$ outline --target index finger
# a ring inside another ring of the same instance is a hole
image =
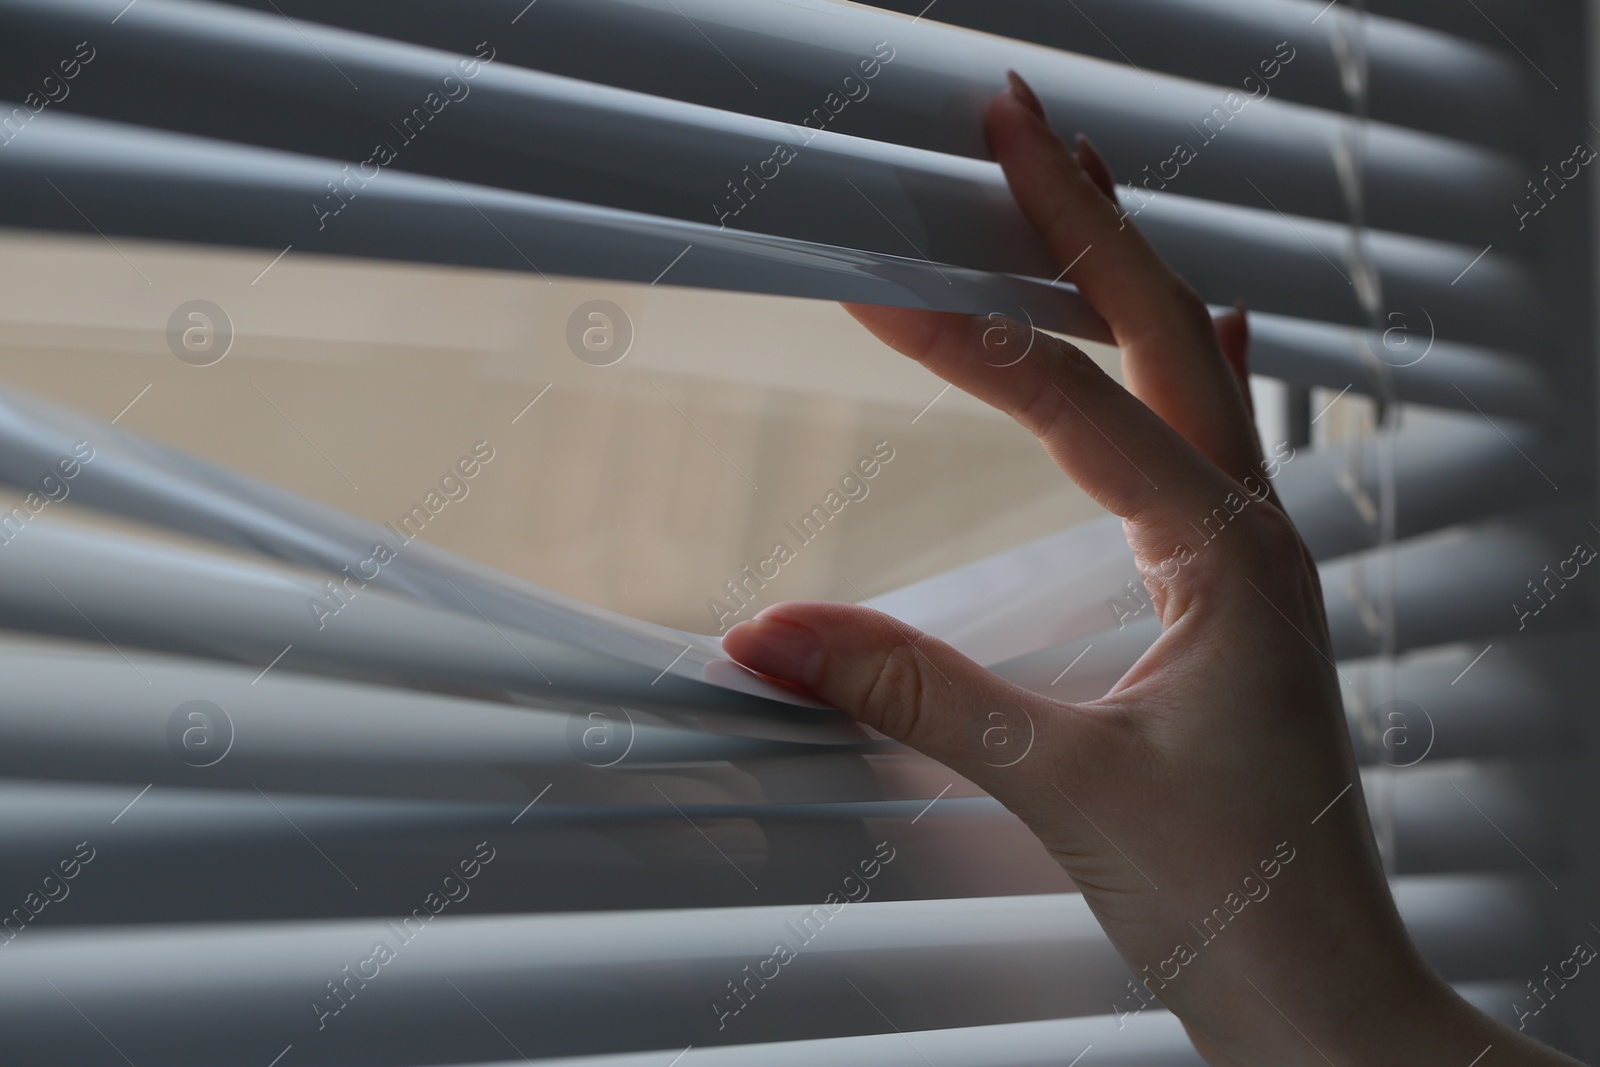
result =
[[[1012,89],[995,96],[985,118],[990,144],[1021,210],[1040,231],[1070,282],[1077,286],[1109,325],[1124,356],[1124,376],[1130,390],[1228,474],[1240,479],[1260,462],[1259,446],[1243,393],[1219,346],[1210,314],[1201,298],[1167,265],[1045,121],[1036,97],[1013,75]]]
[[[846,309],[882,341],[963,390],[1006,413],[1036,435],[1055,463],[1104,508],[1155,536],[1139,538],[1145,554],[1160,554],[1159,544],[1188,537],[1189,523],[1237,488],[1234,483],[1153,412],[1071,344],[1017,323],[970,315],[848,303]],[[1003,327],[1027,334],[1035,349],[1027,358],[1001,367],[984,359],[989,332]]]

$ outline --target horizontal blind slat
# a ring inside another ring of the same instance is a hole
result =
[[[1250,311],[1250,358],[1252,371],[1302,387],[1322,386],[1337,392],[1347,388],[1360,395],[1386,397],[1393,401],[1510,416],[1527,421],[1545,420],[1556,403],[1545,374],[1529,357],[1440,339],[1426,316],[1406,311],[1388,320],[1393,332],[1365,331]]]
[[[433,127],[400,140],[395,166],[403,170],[699,222],[715,222],[807,241],[1049,278],[1059,271],[1010,197],[998,167],[854,138],[801,139],[811,131],[689,104],[603,89],[495,64],[458,84],[463,96]],[[224,8],[194,12],[188,0],[149,0],[118,22],[123,48],[107,48],[97,77],[62,102],[67,110],[328,158],[371,159],[374,141],[392,144],[395,116],[406,118],[453,68],[450,54],[313,26],[303,38],[280,18]],[[1281,217],[1279,198],[1230,207],[1181,196],[1123,192],[1123,202],[1167,259],[1214,303],[1230,305],[1242,295],[1258,310],[1356,325],[1368,323],[1344,260],[1351,243],[1343,209],[1332,215],[1339,223]],[[1428,308],[1447,336],[1515,347],[1531,332],[1539,311],[1535,288],[1520,266],[1478,246],[1452,245],[1375,232],[1366,247],[1391,307]],[[67,39],[85,31],[103,0],[22,0],[0,12],[20,46],[45,27]],[[365,90],[308,96],[307,76],[330,62]],[[796,157],[767,176],[741,170],[774,154],[774,144],[789,144]],[[360,212],[369,164],[374,184],[386,176],[369,163],[342,187]],[[318,211],[343,213],[342,196],[324,195]],[[344,220],[318,216],[319,229]]]
[[[281,255],[291,243],[313,254],[358,256],[642,282],[979,313],[1022,308],[1037,326],[1091,339],[1109,339],[1107,328],[1074,289],[1037,280],[996,275],[894,255],[878,254],[549,198],[474,187],[395,171],[367,190],[360,210],[319,231],[311,209],[343,175],[339,163],[47,113],[6,147],[8,167],[0,172],[0,225],[253,247]],[[523,249],[537,251],[537,264]]]
[[[1575,665],[1583,662],[1597,637],[1593,631],[1581,629],[1530,633],[1497,638],[1489,648],[1477,643],[1457,643],[1418,650],[1388,662],[1379,659],[1346,661],[1340,668],[1354,685],[1345,688],[1346,708],[1359,754],[1371,761],[1409,762],[1425,750],[1433,760],[1490,757],[1549,756],[1572,752],[1581,745],[1578,727],[1568,709],[1580,707],[1587,689]],[[1364,706],[1363,693],[1377,692],[1386,675],[1393,699],[1402,702],[1390,707]],[[1398,724],[1403,732],[1389,739],[1394,751],[1384,751],[1383,731]],[[1402,716],[1395,721],[1385,717],[1395,710]]]
[[[1549,502],[1556,494],[1546,476],[1559,485],[1577,476],[1576,459],[1569,445],[1547,428],[1508,420],[1491,420],[1475,412],[1443,414],[1410,407],[1398,415],[1399,427],[1392,442],[1395,507],[1394,536],[1399,542],[1451,525]],[[1277,483],[1281,501],[1317,559],[1327,560],[1370,550],[1378,545],[1377,510],[1384,447],[1374,438],[1356,443],[1297,453]]]
[[[1245,75],[1280,70],[1269,86],[1277,97],[1332,111],[1351,111],[1338,49],[1364,48],[1370,112],[1374,119],[1500,148],[1522,143],[1527,131],[1519,119],[1534,102],[1526,81],[1534,73],[1499,41],[1491,48],[1388,17],[1366,17],[1313,0],[1075,0],[1076,12],[1064,12],[1048,0],[995,4],[977,0],[943,0],[928,16],[938,21],[1214,84],[1231,84]],[[873,6],[920,16],[926,0],[871,0]],[[1292,64],[1261,67],[1275,58],[1281,41],[1295,49]]]
[[[1382,783],[1366,785],[1370,803],[1379,795],[1393,809],[1395,863],[1403,873],[1479,872],[1500,871],[1533,876],[1549,889],[1567,877],[1567,861],[1561,817],[1566,808],[1553,761],[1479,764],[1429,760],[1425,763],[1396,770],[1378,769],[1369,773]]]
[[[1551,20],[1553,10],[1564,5],[1546,0],[1531,4],[1521,0],[1474,0],[1474,4],[1464,6],[1451,0],[1367,0],[1366,9],[1373,14],[1431,28],[1498,49],[1510,51],[1518,48],[1538,53],[1539,36],[1528,31],[1533,23]],[[1510,38],[1506,34],[1507,29],[1516,31]],[[1538,14],[1530,20],[1530,8]]]
[[[500,1057],[505,1047],[468,1004],[439,995],[447,975],[531,1057],[726,1042],[710,1005],[747,962],[763,960],[803,910],[792,906],[535,917],[442,918],[412,942],[318,1034],[310,1002],[345,966],[370,956],[375,938],[398,939],[386,924],[370,921],[171,928],[86,934],[38,931],[7,946],[15,964],[0,975],[0,1016],[20,1055],[49,1037],[59,1059],[62,1039],[84,1028],[72,1007],[36,976],[43,972],[131,1056],[180,1065],[213,1061],[221,1049],[273,1045],[268,1056],[300,1036],[308,1064],[346,1062],[351,1050],[409,1049],[411,1062]],[[841,977],[848,973],[904,1031],[1097,1013],[1126,993],[1127,971],[1078,895],[846,905],[800,951],[808,965],[775,981],[816,1010],[758,1015],[759,996],[727,1028],[757,1042],[887,1031],[882,1020]],[[1549,937],[1538,898],[1522,881],[1501,876],[1430,876],[1397,880],[1396,898],[1418,944],[1450,981],[1512,977],[1546,959]],[[982,983],[951,983],[951,973],[986,975]]]
[[[307,780],[296,789],[252,782],[232,789],[49,782],[0,784],[10,815],[0,832],[6,850],[0,879],[20,890],[64,842],[91,839],[111,857],[93,902],[49,914],[49,926],[367,916],[404,913],[406,889],[425,871],[454,863],[442,855],[455,843],[493,838],[526,895],[519,903],[498,888],[465,911],[586,911],[802,901],[833,889],[817,872],[835,862],[849,867],[865,839],[898,841],[909,849],[892,877],[874,887],[875,901],[945,897],[951,891],[943,870],[972,840],[986,839],[987,878],[966,880],[965,896],[994,896],[1073,889],[1067,874],[1032,854],[1028,830],[989,796],[813,802],[808,797],[730,802],[741,784],[733,766],[618,763],[616,773],[582,780],[558,774],[532,800],[494,803],[330,796],[345,768],[325,760],[326,790]],[[1567,865],[1556,823],[1562,796],[1540,764],[1429,763],[1402,768],[1372,767],[1362,772],[1369,804],[1396,829],[1396,873],[1543,872],[1564,878]],[[151,894],[149,856],[160,855],[175,878],[204,870],[223,855],[254,857],[252,864],[215,869],[205,879],[222,896],[200,907]],[[872,793],[876,779],[853,771],[846,758],[816,756],[807,765],[819,782],[812,794]],[[736,769],[760,780],[779,768],[741,760]],[[607,885],[630,871],[649,877],[644,884]],[[367,890],[354,898],[342,878]],[[686,896],[686,882],[706,896]]]
[[[826,101],[883,40],[895,51],[860,106],[841,107],[827,129],[954,154],[987,158],[980,113],[1011,67],[1028,77],[1049,109],[1091,136],[1126,177],[1172,157],[1175,143],[1194,140],[1204,157],[1184,168],[1181,192],[1256,207],[1263,192],[1288,213],[1343,221],[1349,212],[1333,160],[1344,136],[1344,117],[1272,99],[1249,104],[1236,122],[1212,119],[1224,132],[1198,140],[1193,126],[1224,107],[1225,92],[1188,81],[892,14],[821,0],[544,0],[512,29],[520,5],[504,0],[443,8],[375,4],[365,0],[276,0],[271,7],[310,21],[468,52],[479,40],[492,39],[507,62],[726,109],[797,123]],[[1376,123],[1368,128],[1365,155],[1368,219],[1374,226],[1483,244],[1507,233],[1510,204],[1527,175],[1505,154]],[[241,5],[269,10],[266,0]]]
[[[808,1067],[823,1062],[839,1067],[925,1067],[930,1059],[941,1067],[1059,1067],[1074,1048],[1097,1049],[1095,1062],[1130,1067],[1202,1067],[1204,1063],[1176,1018],[1163,1009],[1152,1008],[1133,1014],[1130,1000],[1127,1014],[1096,1016],[948,1030],[918,1031],[910,1042],[896,1033],[763,1045],[696,1049],[696,1059],[707,1067]],[[1493,1018],[1510,1026],[1519,1022],[1508,1006],[1522,993],[1516,982],[1454,983],[1459,995]],[[644,1053],[543,1061],[543,1067],[658,1067],[683,1050],[663,1049]],[[1553,1033],[1546,1018],[1526,1019],[1526,1033],[1550,1041]],[[521,1067],[521,1060],[453,1067]]]
[[[1060,1067],[1080,1050],[1096,1049],[1094,1063],[1125,1067],[1206,1067],[1179,1022],[1164,1009],[1150,1008],[1136,1015],[1106,1015],[964,1028],[918,1031],[906,1037],[894,1032],[756,1045],[695,1048],[693,1056],[703,1067],[811,1067],[822,1062],[837,1067],[926,1067],[930,1061],[941,1067]],[[660,1049],[646,1052],[541,1061],[541,1067],[660,1067],[683,1049]],[[515,1067],[511,1061],[470,1067]]]
[[[1573,561],[1575,546],[1587,543],[1600,549],[1600,540],[1588,525],[1588,506],[1558,505],[1446,530],[1404,542],[1392,551],[1392,562],[1365,556],[1348,557],[1322,567],[1322,581],[1335,657],[1340,659],[1378,654],[1381,640],[1372,623],[1380,585],[1392,583],[1396,649],[1403,650],[1522,632],[1548,633],[1593,622],[1596,606],[1596,586]],[[1570,582],[1553,571],[1570,563],[1574,577]]]
[[[498,691],[527,694],[537,699],[596,700],[663,715],[691,714],[731,734],[824,743],[855,743],[863,737],[862,729],[838,714],[764,698],[700,679],[661,673],[667,662],[655,666],[519,630],[507,631],[480,618],[434,609],[373,588],[351,596],[333,619],[321,619],[307,606],[327,595],[323,583],[312,577],[128,536],[109,534],[64,521],[40,518],[4,547],[12,565],[0,570],[0,627],[256,666],[259,671],[288,670],[387,684],[493,695]]]
[[[338,222],[322,237],[309,208],[339,174],[339,165],[234,147],[214,154],[207,143],[120,127],[44,120],[29,135],[47,140],[31,155],[20,140],[12,148],[22,167],[0,178],[14,198],[0,223],[85,230],[83,219],[46,183],[26,179],[55,173],[101,229],[131,235],[326,253],[403,259],[647,281],[671,267],[667,282],[704,287],[1001,314],[1092,341],[1110,340],[1105,325],[1073,289],[881,253],[865,252],[513,194],[453,191],[445,201],[427,179],[394,173],[379,190],[350,209],[360,232]],[[1290,307],[1335,320],[1324,324],[1256,310],[1258,362],[1262,371],[1294,382],[1381,393],[1380,363],[1386,364],[1399,399],[1527,416],[1544,411],[1549,391],[1526,355],[1443,339],[1420,312],[1400,335],[1352,330],[1358,315],[1345,283],[1319,249],[1339,256],[1339,227],[1322,227],[1311,245],[1290,222],[1247,211],[1242,231],[1198,202],[1168,197],[1144,219],[1153,239],[1180,262],[1200,269],[1206,294],[1226,305],[1242,291],[1273,307],[1271,289]],[[1011,205],[1001,203],[998,173],[981,166],[938,194],[938,180],[923,186],[922,210],[902,199],[897,213],[920,247],[966,192],[980,195],[983,243],[998,249],[997,235],[1012,238],[1006,256],[1038,244]],[[1505,335],[1535,308],[1522,268],[1490,255],[1478,264],[1483,280],[1444,300],[1483,331],[1474,340],[1526,340]],[[1382,257],[1400,286],[1396,299],[1422,299],[1451,287],[1441,278],[1450,266],[1471,263],[1468,249],[1400,240]],[[403,241],[380,229],[401,212],[425,219],[433,230]],[[1201,250],[1212,238],[1258,265],[1219,269]],[[172,188],[182,189],[188,211],[167,213]],[[488,240],[460,231],[467,216],[477,218]],[[539,264],[518,257],[517,247],[539,248]],[[856,175],[870,187],[885,175],[868,170]],[[292,166],[299,195],[281,188]],[[102,157],[82,155],[90,140],[101,143]],[[1306,293],[1280,280],[1284,275],[1306,281]],[[265,168],[280,172],[270,185],[256,176]],[[1405,344],[1429,349],[1422,361]],[[194,180],[196,169],[210,171],[208,182]],[[117,169],[126,186],[110,184]]]
[[[549,782],[562,784],[556,795],[571,800],[587,771],[625,760],[628,767],[826,755],[813,744],[746,738],[708,732],[685,720],[667,724],[642,711],[572,700],[509,704],[490,690],[479,699],[379,685],[356,684],[287,671],[258,680],[261,668],[143,652],[70,641],[50,642],[0,638],[0,669],[8,682],[0,698],[0,773],[14,777],[238,789],[414,797],[524,804]],[[205,766],[198,750],[187,763],[169,735],[169,721],[191,700],[213,705],[228,718],[201,728],[238,741],[215,765]],[[818,788],[830,781],[819,762]],[[582,730],[596,728],[586,744]]]

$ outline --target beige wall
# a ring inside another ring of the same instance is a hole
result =
[[[782,525],[808,511],[877,440],[889,440],[896,458],[765,590],[758,606],[789,598],[873,595],[1102,513],[1055,469],[1026,432],[955,390],[912,423],[944,383],[871,339],[835,305],[820,302],[304,256],[291,251],[262,275],[273,254],[14,233],[0,234],[0,380],[109,420],[139,395],[119,424],[377,522],[399,518],[480,440],[491,443],[496,457],[427,528],[426,539],[566,593],[643,618],[702,631],[713,629],[705,601],[781,539],[798,546]],[[590,367],[568,349],[565,323],[577,305],[601,297],[626,309],[637,334],[627,358],[611,367]],[[227,357],[207,368],[183,363],[169,350],[165,325],[175,307],[194,298],[213,301],[229,314],[237,336]]]

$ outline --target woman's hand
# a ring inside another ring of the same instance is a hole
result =
[[[864,305],[849,309],[877,337],[945,379],[1009,414],[1034,434],[1065,474],[1123,521],[1163,633],[1102,700],[1069,705],[1007,683],[943,644],[863,606],[813,602],[779,604],[726,634],[724,650],[747,667],[805,690],[967,777],[1019,816],[1066,869],[1135,975],[1183,1020],[1201,1053],[1214,1064],[1496,1064],[1573,1062],[1487,1020],[1457,998],[1416,953],[1395,909],[1374,842],[1347,729],[1314,562],[1266,482],[1246,389],[1243,314],[1218,320],[1117,209],[1107,166],[1085,140],[1075,153],[1052,133],[1032,92],[1016,79],[987,109],[986,134],[1019,205],[1111,328],[1124,358],[1126,390],[1071,344],[1039,334],[1027,359],[1000,368],[984,358],[989,319]],[[981,740],[995,710],[1031,717],[1036,739],[1028,756],[1007,769],[990,766]],[[1230,517],[1221,536],[1204,542],[1196,530],[1219,509]]]

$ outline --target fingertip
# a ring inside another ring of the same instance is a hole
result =
[[[1239,302],[1232,308],[1212,313],[1212,319],[1219,342],[1230,362],[1243,363],[1248,342],[1248,318],[1243,303]]]
[[[1079,133],[1076,139],[1076,147],[1079,164],[1096,186],[1113,204],[1118,203],[1115,191],[1115,183],[1110,167],[1095,145],[1086,135]]]
[[[1253,414],[1253,405],[1249,382],[1250,375],[1248,354],[1249,342],[1249,332],[1247,308],[1243,300],[1238,300],[1232,309],[1216,313],[1213,318],[1218,344],[1244,395],[1247,410]]]
[[[872,335],[898,352],[918,362],[925,362],[943,338],[960,336],[974,317],[966,313],[866,304],[845,304],[845,310]]]
[[[751,619],[737,624],[722,637],[723,651],[729,658],[751,670],[775,679],[808,689],[818,681],[821,675],[824,646],[822,638],[815,630],[769,608]]]
[[[1024,79],[1014,70],[1007,69],[1006,75],[1009,91],[1013,98],[1042,122],[1049,123],[1044,107],[1036,94]]]
[[[984,114],[984,131],[992,154],[999,160],[1005,150],[1015,151],[1018,147],[1042,140],[1077,165],[1076,158],[1064,141],[1050,126],[1042,105],[1035,94],[1014,72],[1008,72],[1008,80],[1015,79],[1006,89],[999,92],[990,100]]]
[[[846,301],[840,301],[840,307],[848,314],[859,322],[865,323],[872,319],[878,310],[878,305]]]

